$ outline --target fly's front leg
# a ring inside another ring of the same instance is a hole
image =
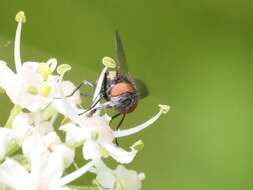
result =
[[[98,97],[100,98],[96,100],[91,106],[92,107],[90,107],[86,110],[78,114],[78,115],[82,115],[92,110],[99,102],[103,97],[102,95],[101,97]]]
[[[90,86],[90,87],[94,89],[95,88],[95,84],[92,82],[87,80],[83,80],[69,95],[68,95],[64,97],[68,98],[72,96],[84,85]],[[48,108],[53,102],[53,101],[57,99],[57,100],[59,99],[63,99],[60,97],[53,97],[52,101],[47,104],[43,109],[44,110]],[[84,94],[85,93],[80,93],[81,96],[93,96],[91,95],[86,93]]]
[[[67,98],[72,96],[84,85],[90,86],[90,87],[94,89],[95,88],[95,84],[90,81],[86,80],[83,80],[70,94],[66,96]],[[88,94],[83,94],[83,95],[87,95]],[[82,93],[80,94],[82,95]]]

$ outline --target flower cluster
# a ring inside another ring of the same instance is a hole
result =
[[[140,125],[129,129],[114,131],[110,126],[111,117],[105,113],[103,113],[98,110],[90,117],[82,113],[86,110],[81,106],[82,102],[80,93],[73,83],[64,79],[64,74],[72,68],[67,64],[58,65],[56,59],[52,58],[45,62],[22,62],[20,56],[20,44],[22,24],[26,22],[25,14],[21,11],[16,15],[15,19],[18,23],[16,33],[14,49],[15,71],[11,70],[4,61],[0,61],[0,88],[9,98],[14,105],[9,117],[4,126],[0,127],[0,190],[7,190],[11,189],[20,190],[52,190],[89,189],[89,188],[103,190],[137,190],[141,189],[142,181],[146,176],[142,173],[137,173],[136,171],[127,169],[124,165],[133,161],[136,155],[143,147],[144,143],[140,140],[132,144],[127,151],[115,143],[115,139],[131,135],[140,131],[152,124],[163,114],[168,112],[169,107],[165,105],[159,105],[159,112],[147,121]],[[104,76],[109,68],[115,67],[115,62],[109,58],[103,59],[104,67],[97,81],[94,92],[93,99],[93,105],[97,100],[98,93],[101,91]],[[87,186],[74,186],[70,183],[88,172],[95,174],[95,179]],[[76,161],[78,147],[82,149],[82,157],[84,165],[80,166]],[[115,169],[111,169],[106,162],[107,158],[111,158],[119,164]],[[61,119],[61,122],[55,122]]]

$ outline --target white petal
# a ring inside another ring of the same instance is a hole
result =
[[[31,70],[30,69],[29,71],[30,67],[26,66],[19,69],[20,70],[18,75],[17,75],[10,69],[4,64],[1,61],[0,66],[0,88],[1,86],[4,90],[5,88],[6,93],[14,104],[20,105],[20,106],[28,109],[31,111],[37,110],[41,105],[43,103],[41,97],[37,95],[32,95],[28,93],[27,92],[27,88],[30,86],[36,86],[40,85],[41,79],[41,77],[36,73]]]
[[[22,68],[21,67],[22,72],[27,73],[25,72],[33,73],[37,74],[37,71],[40,65],[40,63],[38,62],[31,61],[27,61],[23,63]]]
[[[125,187],[125,190],[140,190],[142,185],[137,172],[133,170],[129,170],[124,167],[125,166],[120,165],[115,169],[115,173],[121,185],[121,186]]]
[[[75,154],[74,150],[70,149],[70,148],[63,144],[61,144],[54,148],[54,151],[60,153],[62,156],[64,160],[64,165],[66,169],[69,166],[73,163]]]
[[[115,181],[116,180],[114,175],[111,171],[106,170],[98,172],[97,176],[96,177],[97,182],[104,188],[109,189],[113,189]]]
[[[17,83],[17,76],[6,64],[6,63],[0,60],[0,87],[1,87],[6,90],[10,85],[15,84],[16,81]]]
[[[32,121],[29,115],[23,113],[16,116],[13,121],[13,128],[12,128],[14,133],[20,144],[22,144],[23,140],[32,133],[33,126],[29,124],[32,122]]]
[[[50,151],[48,149],[45,145],[41,137],[35,136],[30,136],[25,139],[22,145],[22,150],[24,155],[30,159],[31,161],[39,158]]]
[[[61,142],[60,138],[56,132],[51,132],[49,133],[43,137],[43,139],[46,145],[47,146],[52,148],[56,145],[60,144]]]
[[[89,140],[85,141],[85,142],[83,146],[83,155],[84,159],[89,160],[91,159],[94,160],[100,159],[99,145],[97,143],[90,140]]]
[[[10,143],[13,139],[14,141],[14,137],[12,133],[12,130],[7,128],[1,128],[0,126],[0,161],[4,158],[7,150],[10,145]]]
[[[65,141],[70,144],[75,143],[81,142],[82,141],[88,138],[89,136],[89,134],[85,131],[86,130],[82,128],[75,125],[71,123],[67,123],[69,124],[66,124],[60,127],[60,131],[61,130],[66,132],[66,139]]]
[[[42,136],[46,135],[54,130],[51,122],[41,122],[43,121],[37,122],[35,120],[35,124],[33,132],[34,134]]]
[[[2,143],[0,139],[0,160],[1,162],[4,158],[6,153],[6,148],[5,144]]]
[[[32,162],[32,170],[31,172],[33,176],[38,176],[38,178],[42,176],[43,178],[48,180],[49,182],[51,181],[55,181],[61,178],[62,175],[64,170],[64,165],[62,156],[58,153],[52,153],[45,155],[37,159],[33,159]]]
[[[68,81],[63,81],[62,84],[63,89],[64,93],[66,96],[72,93],[76,88],[75,86],[72,82]],[[76,93],[75,91],[75,94],[68,98],[66,99],[71,103],[69,104],[75,105],[79,105],[81,103],[81,99],[79,89]]]
[[[29,189],[26,187],[30,187],[32,186],[31,181],[31,177],[29,173],[17,162],[13,160],[9,159],[7,159],[0,167],[0,176],[1,182],[15,189],[20,190]]]
[[[136,155],[137,153],[138,152],[134,149],[133,149],[129,152],[128,152],[121,148],[113,144],[104,144],[103,146],[106,148],[110,156],[116,160],[120,163],[128,163],[132,162],[132,161]]]
[[[59,91],[61,99],[57,100],[55,100],[53,104],[61,104],[63,105],[59,106],[63,108],[63,110],[58,111],[67,117],[69,117],[72,121],[76,123],[80,126],[82,126],[82,120],[80,116],[77,114],[79,113],[77,108],[72,106],[66,98],[64,94],[62,85],[61,83],[57,86],[59,87]]]

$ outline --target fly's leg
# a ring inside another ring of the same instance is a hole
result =
[[[85,80],[83,80],[70,94],[66,96],[67,98],[72,96],[84,85],[90,86],[90,87],[94,89],[95,87],[95,83],[94,85],[91,81]],[[62,98],[57,98],[56,96],[56,99],[60,99]],[[85,95],[87,94],[82,94]]]
[[[119,113],[115,114],[115,115],[111,117],[111,121],[112,120],[116,118],[122,114],[120,113]]]
[[[116,130],[119,130],[125,118],[126,114],[123,114],[122,117],[119,123],[118,123],[118,125],[116,126]],[[117,146],[119,146],[118,138],[115,138],[115,142]],[[118,116],[118,115],[115,115],[115,116]],[[120,114],[119,114],[120,115]],[[115,117],[114,118],[115,118]]]
[[[97,107],[95,107],[95,104],[92,109],[87,110],[84,112],[78,115],[81,115],[85,113],[87,113],[86,116],[88,117],[92,117],[92,116],[95,112],[99,110],[103,110],[108,109],[113,107],[112,103],[109,101],[107,102],[106,102],[102,104]]]
[[[95,88],[95,84],[90,81],[86,80],[84,80],[68,95],[64,97],[68,98],[72,96],[84,85],[90,86],[90,87],[94,89]],[[43,111],[47,109],[53,102],[55,99],[63,99],[60,97],[53,97],[52,101],[47,104],[43,109]],[[83,93],[79,94],[82,96],[92,96],[91,94]]]
[[[96,101],[97,102],[95,102],[86,110],[85,111],[78,114],[79,116],[84,114],[87,113],[87,112],[93,110],[91,109],[95,110],[96,109],[92,109],[100,102],[100,100],[104,97],[103,96],[99,97]],[[94,111],[94,113],[95,113],[95,112]]]

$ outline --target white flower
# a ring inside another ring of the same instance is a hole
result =
[[[52,75],[57,65],[57,62],[55,58],[50,59],[46,62],[38,63],[40,62],[26,62],[22,64],[20,56],[20,44],[22,24],[25,20],[25,16],[23,12],[19,12],[16,17],[18,24],[16,32],[14,52],[15,63],[16,69],[16,73],[11,70],[4,61],[0,61],[0,87],[4,89],[6,93],[14,104],[18,105],[31,111],[37,111],[43,108],[51,102],[54,97],[58,94],[56,85],[59,75]],[[64,91],[71,92],[75,88],[73,84],[67,81],[65,85]],[[69,100],[74,103],[79,104],[81,100],[78,92]]]
[[[64,166],[62,158],[58,153],[53,153],[49,155],[51,156],[42,157],[32,160],[31,167],[31,172],[29,172],[20,164],[14,160],[8,158],[0,167],[0,178],[2,183],[16,190],[67,190],[71,189],[65,185],[79,177],[88,171],[93,165],[92,161],[78,170],[68,175],[63,177]]]
[[[110,156],[116,160],[121,163],[127,163],[131,162],[136,155],[138,151],[133,148],[129,152],[117,146],[113,142],[114,138],[112,129],[109,127],[110,117],[106,114],[103,116],[95,115],[91,118],[83,116],[82,118],[82,126],[79,126],[72,123],[69,123],[60,127],[60,129],[66,132],[66,142],[70,144],[77,144],[83,141],[84,142],[83,147],[83,157],[87,160],[91,159],[96,160],[100,159],[101,157],[105,157]]]
[[[23,142],[27,137],[32,136],[43,136],[47,134],[52,131],[53,131],[53,127],[51,122],[43,121],[40,114],[38,113],[20,113],[15,117],[13,121],[12,126],[13,133],[19,144],[22,145]]]
[[[99,167],[93,170],[97,174],[96,178],[96,182],[98,185],[99,189],[118,190],[140,190],[142,186],[142,180],[144,180],[145,176],[143,173],[139,173],[139,175],[136,171],[127,169],[122,165],[118,165],[116,169],[114,170],[108,168],[108,167],[104,165],[101,167]]]
[[[64,162],[64,168],[66,168],[71,165],[74,159],[74,150],[68,147],[63,143],[61,141],[59,137],[56,132],[51,132],[46,135],[42,137],[38,136],[31,136],[25,139],[22,146],[23,154],[31,160],[33,159],[37,159],[37,157],[40,157],[48,155],[48,156],[53,153],[59,153],[59,155],[61,155]]]
[[[0,167],[0,177],[2,182],[8,186],[16,190],[58,190],[63,189],[56,183],[61,177],[63,173],[63,162],[58,154],[52,154],[50,158],[46,157],[46,159],[42,158],[38,160],[34,160],[31,167],[31,172],[28,172],[22,165],[15,161],[11,159],[7,159]]]

